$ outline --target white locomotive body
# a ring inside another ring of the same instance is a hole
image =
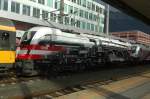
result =
[[[138,61],[149,60],[150,60],[149,58],[150,54],[150,47],[145,45],[139,44],[134,44],[131,49],[132,49],[132,53],[131,56]]]
[[[43,72],[55,70],[56,71],[67,69],[72,69],[74,70],[83,69],[87,67],[94,66],[98,66],[103,63],[122,62],[127,62],[132,61],[132,59],[141,57],[140,49],[143,49],[143,47],[129,42],[118,39],[112,38],[113,37],[99,36],[89,34],[77,33],[71,33],[58,29],[47,27],[34,27],[27,31],[24,35],[21,40],[20,47],[17,51],[17,57],[16,57],[18,61],[21,61],[21,65],[18,66],[23,70],[21,71],[25,73],[32,74],[34,70],[39,71],[43,70]],[[143,56],[140,60],[144,59]],[[149,50],[146,51],[150,52]],[[30,65],[27,64],[30,63]],[[37,65],[34,64],[39,64]],[[45,64],[44,66],[42,65]]]

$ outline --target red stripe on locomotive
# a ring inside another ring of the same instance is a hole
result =
[[[48,45],[44,46],[40,45],[23,45],[25,46],[21,46],[20,49],[21,50],[43,50],[56,51],[65,51],[64,47],[62,46]]]
[[[25,59],[23,60],[30,59],[34,59],[32,60],[38,59],[42,59],[42,55],[38,55],[28,54],[19,54],[18,56],[17,54],[17,59]]]

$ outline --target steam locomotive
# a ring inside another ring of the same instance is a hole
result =
[[[16,61],[17,59],[16,68],[20,70],[19,71],[21,74],[32,75],[40,73],[46,73],[53,72],[51,71],[57,72],[65,70],[81,70],[86,68],[90,68],[95,66],[99,66],[102,64],[112,63],[119,62],[134,62],[146,60],[150,53],[150,47],[148,46],[143,45],[129,42],[129,41],[124,40],[110,37],[111,36],[104,36],[89,34],[70,32],[58,29],[47,27],[34,27],[25,32],[25,33],[22,38],[20,43],[20,47],[17,50]]]

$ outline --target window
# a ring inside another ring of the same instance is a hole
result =
[[[99,26],[95,25],[95,32],[98,32],[98,28],[97,27]]]
[[[87,23],[87,30],[90,30],[90,23]]]
[[[81,0],[82,2],[82,6],[85,7],[86,7],[86,0]]]
[[[53,8],[53,0],[47,0],[47,5]]]
[[[78,8],[74,7],[74,13],[77,17],[78,15]]]
[[[4,0],[3,10],[7,11],[8,9],[8,0]]]
[[[33,8],[33,17],[40,18],[40,10],[36,8]]]
[[[70,6],[69,4],[68,8],[68,12],[72,14],[73,12],[73,6]]]
[[[0,31],[0,37],[1,35],[0,39],[1,43],[0,44],[0,50],[8,50],[10,47],[12,41],[10,41],[10,38],[13,36],[9,35],[12,33],[10,32],[4,31]]]
[[[43,9],[42,14],[42,19],[47,20],[48,20],[48,11],[44,11]]]
[[[54,22],[56,21],[56,14],[54,13],[50,13],[50,20]]]
[[[100,8],[99,11],[102,15],[102,8]]]
[[[92,20],[92,13],[89,13],[89,19]]]
[[[85,29],[85,22],[81,22],[81,29]]]
[[[75,26],[75,19],[71,18],[71,26]]]
[[[2,9],[6,11],[8,10],[8,0],[0,0],[0,9]]]
[[[31,0],[29,1],[36,2],[36,0],[35,0]]]
[[[83,10],[80,10],[80,17],[83,17]]]
[[[99,32],[103,32],[103,27],[100,26],[99,28]]]
[[[86,18],[84,9],[83,12],[83,17]]]
[[[64,11],[67,12],[67,4],[64,4]]]
[[[101,23],[104,24],[104,18],[101,18]]]
[[[104,9],[102,9],[101,14],[104,14]]]
[[[93,15],[93,20],[96,21],[97,21],[97,16],[95,15]]]
[[[77,0],[77,4],[80,5],[81,5],[81,0]]]
[[[92,3],[92,11],[95,11],[95,4]]]
[[[77,20],[77,25],[76,26],[80,28],[80,22],[81,21]]]
[[[60,9],[60,1],[58,1],[56,0],[55,3],[55,9]]]
[[[23,6],[23,15],[27,15],[30,16],[30,6],[24,5]]]
[[[86,10],[85,14],[85,18],[88,19],[88,12]]]
[[[65,17],[65,25],[68,25],[69,23],[69,17]]]
[[[20,13],[20,4],[16,2],[13,2],[12,0],[11,7],[11,11],[16,13]]]
[[[99,12],[99,8],[100,7],[96,6],[96,12]]]
[[[85,29],[86,25],[84,21],[82,24],[82,28]]]
[[[26,32],[25,32],[22,38],[22,42],[20,43],[30,44],[31,41],[36,32],[37,31],[28,31]]]
[[[48,35],[45,35],[39,38],[41,39],[38,40],[38,44],[41,45],[47,45],[48,44],[49,46],[51,39],[52,41],[52,36],[50,34],[46,34]]]
[[[94,31],[94,24],[91,24],[91,30]]]
[[[0,0],[0,10],[2,6],[2,0]]]
[[[76,3],[76,0],[72,0],[72,2]]]
[[[91,7],[91,3],[89,2],[87,2],[87,7],[90,11]]]
[[[45,0],[38,0],[38,4],[39,3],[44,5],[45,4]]]

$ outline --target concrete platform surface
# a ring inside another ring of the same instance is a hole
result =
[[[150,73],[142,75],[135,77],[134,77],[119,81],[111,83],[107,85],[98,86],[98,85],[93,86],[90,88],[86,88],[88,89],[84,90],[67,95],[55,98],[53,99],[150,99]]]
[[[142,75],[146,72],[150,72],[150,66],[138,66],[140,67],[135,67],[131,68],[131,67],[126,68],[122,68],[108,69],[91,72],[79,73],[73,75],[65,76],[61,76],[56,78],[44,79],[37,79],[26,81],[21,81],[18,77],[18,82],[9,84],[0,84],[0,99],[32,99],[33,95],[35,97],[38,95],[46,95],[54,91],[68,87],[71,87],[77,85],[84,85],[91,82],[96,81],[102,81],[110,79],[111,77],[115,77],[119,76],[122,77],[126,77],[126,75],[132,75],[138,72],[139,76],[134,78],[118,81],[114,83],[102,86],[102,85],[97,86],[97,85],[88,89],[76,92],[69,94],[63,98],[60,97],[60,99],[99,99],[103,98],[105,99],[109,97],[120,97],[117,99],[122,99],[130,97],[135,99],[138,97],[146,99],[149,97],[150,89],[150,74],[148,74]],[[41,99],[39,98],[34,98],[37,99]],[[42,99],[46,99],[45,98],[42,98]],[[49,99],[50,98],[46,98],[47,99]]]

